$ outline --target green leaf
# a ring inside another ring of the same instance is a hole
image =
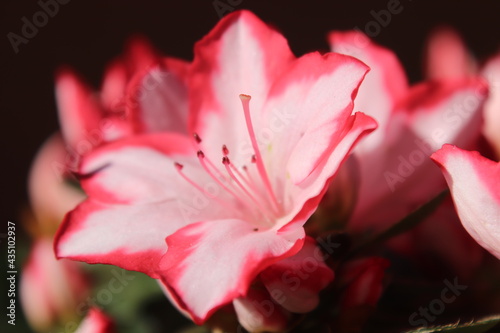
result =
[[[415,330],[407,331],[404,333],[423,333],[442,332],[465,333],[477,333],[486,332],[496,326],[500,321],[500,314],[495,316],[487,317],[479,320],[463,324],[456,323],[442,326],[438,326],[426,328],[422,328]]]
[[[395,224],[358,247],[353,249],[347,256],[348,258],[356,256],[374,247],[382,244],[388,240],[405,232],[410,230],[431,215],[449,193],[448,188],[434,198],[418,208],[400,221]]]

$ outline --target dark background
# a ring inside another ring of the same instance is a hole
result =
[[[125,1],[121,0],[95,1],[72,0],[59,7],[59,12],[49,20],[27,44],[21,44],[16,55],[7,37],[9,31],[21,35],[23,16],[32,22],[33,15],[42,9],[36,1],[2,0],[0,4],[0,77],[1,81],[0,100],[2,197],[0,201],[2,233],[8,220],[20,223],[20,213],[27,204],[26,181],[31,161],[43,141],[58,128],[53,89],[53,74],[63,64],[71,66],[97,88],[106,64],[121,52],[124,43],[131,34],[139,33],[149,38],[155,47],[165,54],[191,60],[193,44],[208,32],[220,18],[212,0]],[[422,54],[425,40],[431,30],[443,24],[450,25],[460,32],[473,53],[482,61],[500,48],[500,1],[450,1],[401,0],[402,12],[392,16],[390,22],[374,38],[377,42],[394,50],[402,61],[412,82],[422,79]],[[362,30],[374,19],[372,12],[386,9],[390,0],[350,1],[316,0],[299,1],[275,0],[264,1],[240,0],[219,0],[235,9],[250,9],[265,21],[272,24],[282,31],[296,55],[317,49],[328,50],[325,35],[332,29],[351,29],[357,27]],[[18,237],[25,238],[18,227]]]

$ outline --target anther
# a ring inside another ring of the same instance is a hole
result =
[[[179,170],[179,171],[183,169],[183,165],[177,162],[174,163],[174,164],[177,170]]]
[[[222,147],[222,151],[225,157],[226,156],[229,154],[229,151],[226,145],[223,145]]]
[[[202,141],[198,134],[196,133],[194,133],[193,136],[197,144],[200,144]]]

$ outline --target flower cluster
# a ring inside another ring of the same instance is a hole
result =
[[[108,264],[143,273],[157,280],[165,295],[179,311],[194,322],[218,330],[260,332],[285,332],[292,328],[316,331],[307,321],[343,331],[358,331],[372,316],[390,282],[389,270],[396,258],[406,258],[423,270],[429,250],[461,279],[470,279],[486,255],[482,247],[500,259],[500,136],[500,94],[494,80],[500,80],[500,61],[496,57],[479,71],[456,35],[449,31],[438,31],[429,43],[426,81],[410,86],[396,55],[358,31],[329,33],[330,52],[294,56],[283,36],[246,10],[225,16],[208,35],[196,44],[192,63],[162,56],[140,38],[132,41],[125,56],[114,61],[107,69],[100,92],[94,92],[72,70],[64,69],[57,74],[56,92],[63,135],[51,138],[40,155],[46,162],[33,173],[32,200],[37,220],[63,221],[54,237],[54,223],[44,228],[44,241],[37,241],[25,271],[25,289],[56,290],[38,267],[46,260],[55,266],[67,288],[87,289],[75,286],[82,273],[65,258],[92,264]],[[92,308],[79,331],[108,332],[115,329],[100,310]],[[27,298],[24,302],[27,314],[33,306],[57,312],[59,308],[51,303],[64,296],[54,291],[37,304]],[[47,253],[46,239],[53,237],[57,263]],[[66,181],[74,175],[85,195]],[[439,201],[448,186],[452,199]],[[58,178],[48,161],[57,161]],[[50,187],[49,196],[40,189]]]

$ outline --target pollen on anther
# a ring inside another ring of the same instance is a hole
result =
[[[249,95],[244,94],[240,94],[239,97],[241,100],[250,100],[251,98],[251,96]]]
[[[222,159],[222,163],[226,165],[229,165],[230,163],[230,161],[228,157],[226,156],[225,155]]]
[[[229,151],[226,145],[223,145],[222,147],[222,151],[225,157],[226,156],[229,154]]]
[[[182,170],[183,166],[183,165],[177,162],[174,163],[174,164],[178,171],[179,169],[179,171]]]
[[[204,158],[205,156],[202,150],[198,150],[197,153],[197,157],[200,158]]]
[[[202,141],[202,140],[197,133],[194,133],[193,136],[197,144],[201,143]]]

